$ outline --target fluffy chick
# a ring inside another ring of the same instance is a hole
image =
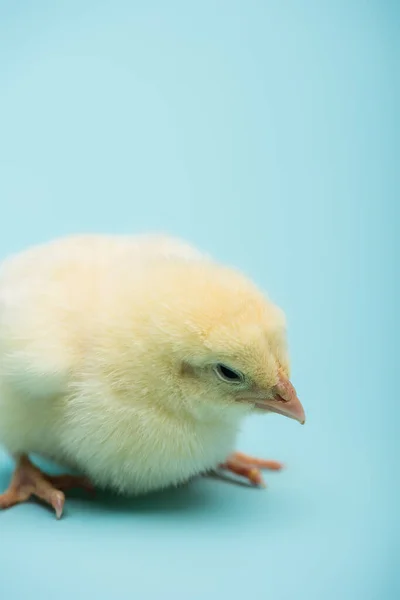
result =
[[[65,490],[76,485],[105,487],[127,494],[139,494],[188,481],[191,477],[222,467],[248,478],[252,483],[262,484],[259,468],[281,468],[278,462],[258,460],[234,452],[237,434],[243,418],[253,411],[273,411],[304,422],[304,411],[289,380],[289,367],[284,314],[239,272],[218,264],[180,240],[159,236],[119,236],[91,235],[68,237],[28,249],[4,261],[0,269],[0,442],[16,458],[17,468],[8,490],[0,496],[0,507],[8,507],[36,496],[53,506],[59,518],[63,510]],[[40,471],[27,458],[32,452],[81,471],[83,478],[68,475],[50,476]]]

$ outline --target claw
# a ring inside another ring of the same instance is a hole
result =
[[[65,501],[65,495],[60,491],[55,491],[57,492],[53,492],[51,499],[51,504],[53,507],[55,511],[57,520],[58,519],[60,519],[62,515]]]

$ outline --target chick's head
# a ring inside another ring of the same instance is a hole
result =
[[[305,417],[303,408],[290,381],[290,369],[286,335],[286,327],[284,313],[260,292],[252,282],[236,271],[212,264],[182,265],[169,273],[167,291],[162,300],[163,309],[160,326],[167,335],[164,339],[168,340],[168,361],[175,373],[177,388],[184,407],[199,418],[218,413],[232,416],[257,411],[275,412],[304,423]]]

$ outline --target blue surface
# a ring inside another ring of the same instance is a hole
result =
[[[0,598],[7,600],[114,598],[238,599],[252,595],[273,600],[393,600],[400,597],[399,573],[398,458],[399,398],[394,386],[395,328],[394,228],[398,213],[398,130],[395,125],[399,5],[389,1],[263,1],[141,2],[103,1],[33,2],[0,1],[0,257],[31,244],[74,231],[134,232],[161,229],[179,235],[245,270],[283,306],[289,318],[294,381],[309,417],[305,428],[279,417],[249,420],[244,429],[239,449],[287,462],[286,472],[268,476],[269,490],[258,491],[210,479],[195,482],[188,488],[134,501],[100,497],[97,503],[78,498],[68,500],[66,517],[60,522],[38,505],[25,505],[0,514]],[[5,488],[13,465],[3,452],[0,456],[0,488]]]

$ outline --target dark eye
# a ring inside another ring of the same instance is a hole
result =
[[[243,374],[232,369],[223,364],[220,363],[216,365],[215,370],[218,376],[223,380],[229,383],[242,383],[244,379]]]

